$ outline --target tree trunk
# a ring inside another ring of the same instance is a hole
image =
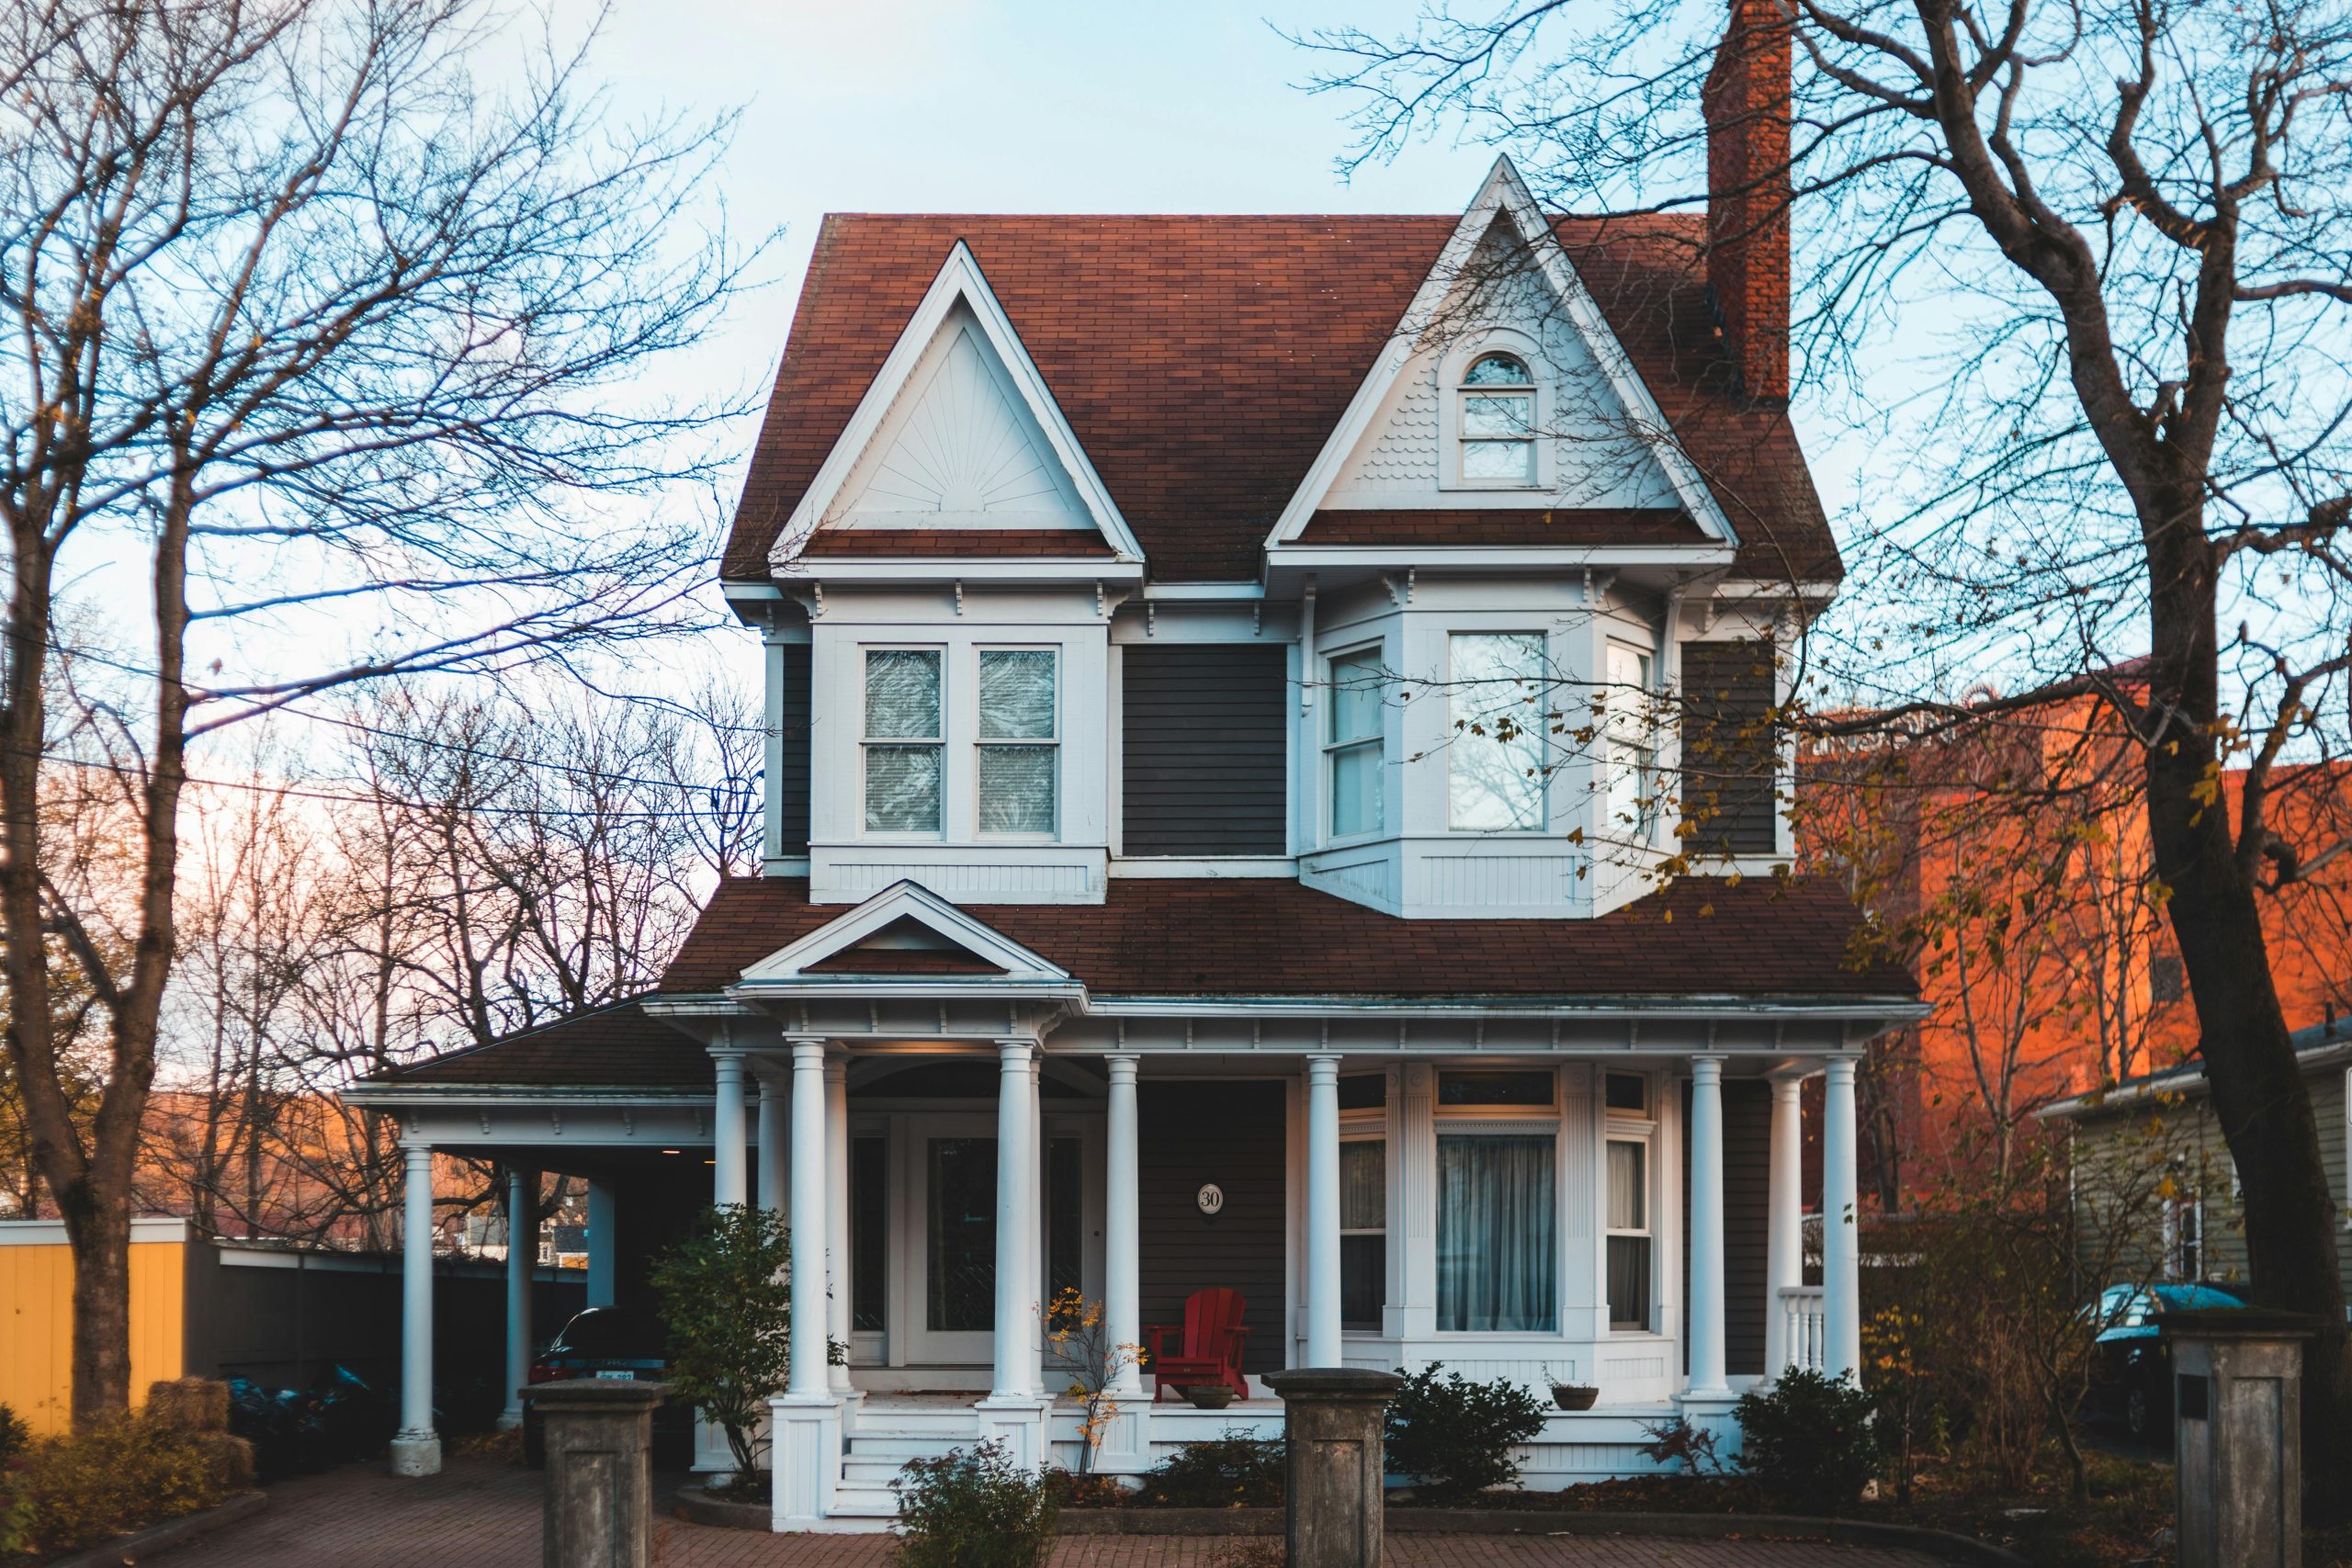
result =
[[[2312,1315],[2321,1330],[2308,1347],[2302,1408],[2307,1508],[2314,1517],[2341,1517],[2352,1505],[2342,1483],[2351,1466],[2352,1367],[2346,1360],[2345,1300],[2338,1263],[2335,1202],[2322,1163],[2318,1130],[2278,997],[2256,897],[2235,852],[2211,728],[2218,718],[2214,572],[2192,491],[2166,498],[2189,523],[2152,540],[2153,697],[2177,716],[2148,754],[2148,813],[2157,875],[2168,892],[2167,912],[2189,979],[2210,1095],[2240,1184],[2252,1297],[2265,1305]]]
[[[130,1389],[129,1252],[130,1218],[127,1194],[106,1195],[94,1179],[59,1197],[74,1259],[71,1413],[75,1429],[128,1406]]]

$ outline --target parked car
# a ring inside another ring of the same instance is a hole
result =
[[[551,1339],[529,1369],[529,1382],[536,1383],[578,1378],[664,1381],[669,1370],[666,1328],[653,1314],[630,1307],[599,1306],[580,1312]],[[672,1399],[657,1409],[654,1419],[654,1462],[660,1467],[684,1468],[692,1462],[694,1413],[684,1403]],[[541,1416],[537,1402],[526,1401],[523,1434],[526,1463],[536,1468],[545,1464],[545,1440]]]
[[[2119,1423],[2137,1440],[2167,1440],[2172,1414],[2172,1348],[2158,1322],[2159,1313],[2244,1306],[2240,1296],[2208,1284],[2160,1283],[2150,1285],[2118,1284],[2105,1289],[2088,1312],[2102,1326],[2096,1337],[2092,1377],[2086,1414]]]

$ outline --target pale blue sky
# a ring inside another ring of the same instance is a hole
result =
[[[726,162],[723,192],[730,224],[746,234],[782,223],[788,231],[775,261],[780,285],[746,302],[695,361],[729,384],[772,372],[820,215],[830,210],[1080,211],[1457,211],[1467,205],[1493,156],[1487,150],[1429,145],[1342,184],[1333,162],[1348,141],[1339,100],[1297,91],[1311,59],[1275,34],[1347,20],[1371,27],[1408,24],[1415,0],[1198,0],[1192,5],[1083,4],[1062,0],[618,0],[597,62],[629,108],[745,107],[744,120]]]

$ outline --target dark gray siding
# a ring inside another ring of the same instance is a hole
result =
[[[1682,770],[1683,814],[1697,829],[1690,846],[1703,853],[1770,853],[1776,846],[1775,775],[1780,730],[1773,721],[1775,677],[1772,644],[1768,640],[1687,642],[1681,646],[1681,679],[1684,696]]]
[[[1767,1313],[1777,1304],[1766,1301],[1768,1272],[1770,1089],[1766,1081],[1727,1079],[1723,1086],[1724,1165],[1725,1371],[1729,1374],[1764,1373]],[[1684,1142],[1682,1235],[1689,1237],[1690,1188],[1688,1139]],[[1685,1250],[1683,1322],[1688,1325],[1690,1275]],[[1689,1123],[1690,1088],[1684,1084],[1684,1127]],[[1685,1334],[1685,1371],[1689,1338]]]
[[[1251,1373],[1280,1370],[1283,1364],[1286,1122],[1283,1087],[1269,1081],[1146,1082],[1138,1093],[1141,1305],[1146,1325],[1182,1323],[1184,1298],[1202,1288],[1227,1287],[1243,1292],[1250,1335],[1243,1366]],[[1200,1213],[1195,1195],[1205,1182],[1216,1182],[1224,1192],[1223,1211],[1212,1218]]]
[[[812,688],[811,648],[804,644],[786,644],[783,649],[783,772],[777,785],[782,809],[783,834],[782,853],[797,858],[809,852]]]
[[[1124,658],[1124,853],[1132,856],[1207,856],[1285,853],[1286,664],[1283,648],[1259,644],[1127,645]]]

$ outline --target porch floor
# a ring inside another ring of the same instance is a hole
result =
[[[172,1551],[173,1568],[311,1568],[323,1562],[352,1568],[537,1568],[543,1476],[509,1461],[468,1457],[454,1459],[439,1477],[392,1478],[377,1466],[354,1466],[272,1486],[270,1506],[261,1514]],[[1393,1535],[1387,1540],[1388,1561],[1399,1568],[1933,1568],[1935,1559],[1915,1551],[1792,1541]],[[896,1543],[889,1535],[784,1536],[700,1527],[665,1517],[657,1522],[653,1559],[667,1568],[886,1568]],[[1234,1560],[1235,1538],[1134,1537],[1064,1537],[1056,1545],[1049,1568],[1213,1568]],[[656,1483],[666,1494],[684,1478],[664,1475]]]

